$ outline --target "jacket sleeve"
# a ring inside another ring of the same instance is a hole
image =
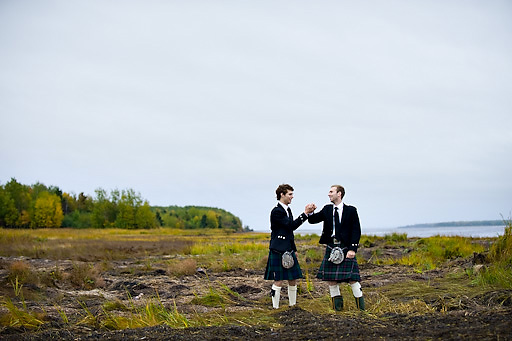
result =
[[[314,213],[308,216],[308,222],[312,224],[320,223],[320,222],[324,221],[325,213],[324,214],[325,206],[322,210],[316,213]]]
[[[350,245],[348,245],[348,249],[357,252],[361,235],[361,231],[360,222],[357,211],[357,210],[354,206],[352,221],[351,228],[351,232]]]
[[[288,218],[288,216],[284,210],[278,209],[273,209],[271,213],[271,230],[277,230],[284,229],[289,231],[293,231],[300,227],[305,220],[307,220],[307,216],[303,213],[296,219],[292,221]]]

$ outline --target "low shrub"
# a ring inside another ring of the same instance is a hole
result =
[[[185,259],[176,261],[174,260],[169,262],[167,266],[167,273],[170,275],[177,276],[192,275],[196,273],[197,267],[197,262],[195,259],[187,258],[189,259]]]
[[[20,284],[36,284],[39,282],[37,274],[32,268],[29,264],[21,260],[19,261],[15,261],[10,264],[8,268],[8,281],[11,283],[16,281]]]
[[[71,271],[68,275],[68,278],[71,284],[77,288],[89,290],[99,287],[103,287],[105,284],[101,274],[100,266],[86,263],[74,263]]]

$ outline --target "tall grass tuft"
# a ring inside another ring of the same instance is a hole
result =
[[[100,274],[100,265],[95,265],[84,263],[75,263],[71,272],[69,275],[69,280],[75,287],[90,290],[104,285],[104,281]]]
[[[172,308],[166,308],[161,301],[157,291],[156,296],[147,299],[143,305],[136,305],[130,296],[129,296],[131,308],[127,308],[123,304],[122,309],[124,310],[129,309],[131,314],[122,316],[111,313],[107,306],[104,306],[103,310],[105,317],[101,323],[102,327],[113,330],[117,330],[129,328],[138,328],[165,324],[174,328],[185,328],[191,326],[191,324],[185,316],[179,312],[174,301]]]
[[[495,285],[512,290],[512,222],[510,219],[506,224],[504,233],[505,234],[497,238],[496,242],[491,245],[488,258],[491,264],[478,273],[476,281],[482,285]]]
[[[39,327],[44,324],[43,319],[44,315],[34,312],[29,311],[23,301],[23,309],[19,308],[10,298],[5,298],[3,306],[8,310],[8,314],[3,314],[0,318],[0,324],[5,326],[14,327],[21,327],[31,329],[35,329]]]
[[[21,284],[37,284],[38,278],[29,264],[23,261],[15,261],[10,264],[8,270],[8,280],[11,282],[17,281]]]

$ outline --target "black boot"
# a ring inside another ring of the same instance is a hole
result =
[[[358,298],[355,298],[356,306],[359,310],[364,311],[365,309],[365,302],[363,297],[362,296]]]
[[[343,309],[344,304],[343,301],[343,297],[342,295],[338,295],[331,298],[332,304],[333,309],[336,311],[342,311]]]

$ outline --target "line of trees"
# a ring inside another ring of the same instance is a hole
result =
[[[74,227],[79,228],[93,227],[102,228],[114,227],[123,228],[153,228],[157,226],[157,220],[148,203],[131,189],[125,190],[112,190],[109,195],[104,189],[97,189],[95,199],[82,193],[77,195],[64,192],[57,186],[48,187],[40,182],[30,186],[19,183],[14,177],[9,182],[0,187],[0,226],[12,228]]]
[[[243,230],[241,220],[233,214],[222,209],[217,208],[194,206],[187,206],[183,207],[175,206],[169,206],[167,207],[152,207],[155,212],[158,223],[162,226],[172,226],[178,228],[190,229],[205,228],[218,228],[231,229],[237,231]]]
[[[83,192],[78,195],[64,192],[57,186],[46,186],[39,182],[30,186],[19,183],[14,177],[4,185],[0,185],[0,227],[17,228],[51,228],[62,227],[85,228],[115,228],[137,229],[141,228],[148,229],[160,226],[189,229],[202,228],[225,228],[237,231],[243,230],[240,219],[232,214],[222,209],[192,206],[180,207],[176,206],[162,207],[151,207],[148,202],[132,189],[122,190],[113,190],[108,193],[100,188],[95,191],[95,197],[87,196]]]

